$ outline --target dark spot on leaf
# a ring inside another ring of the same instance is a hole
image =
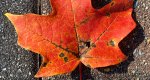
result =
[[[64,61],[67,62],[68,62],[68,58],[66,57],[64,57]]]
[[[48,62],[45,62],[41,65],[44,67],[46,67],[47,63]]]
[[[99,9],[110,3],[112,0],[91,0],[92,6],[93,8],[98,9]]]
[[[108,12],[107,11],[106,16],[110,17],[110,13]]]
[[[107,45],[110,46],[115,46],[115,42],[112,40],[110,40]]]
[[[90,46],[90,41],[86,42],[85,41],[85,45],[89,48],[91,45]]]
[[[64,53],[60,53],[59,56],[60,57],[64,57],[65,56]]]
[[[66,50],[67,51],[70,49],[67,47]]]
[[[120,62],[124,61],[122,59],[118,58],[118,61]]]

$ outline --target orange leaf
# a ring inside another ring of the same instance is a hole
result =
[[[91,0],[50,0],[52,7],[52,12],[49,16],[44,16],[35,14],[15,15],[8,13],[5,14],[11,21],[14,25],[18,35],[18,44],[22,47],[28,50],[41,54],[43,58],[43,61],[40,69],[34,77],[46,77],[69,72],[73,71],[78,65],[81,61],[85,65],[92,68],[104,67],[117,64],[125,60],[127,58],[118,47],[119,42],[125,37],[135,28],[135,23],[132,18],[131,14],[132,12],[132,8],[133,0],[114,0],[100,9],[94,9],[91,4]]]

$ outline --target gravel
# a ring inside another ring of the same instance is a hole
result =
[[[34,80],[38,80],[34,78],[35,73],[36,74],[38,67],[38,63],[37,61],[38,57],[37,55],[23,49],[19,46],[17,44],[17,36],[14,28],[10,22],[4,15],[4,13],[9,12],[19,14],[23,14],[27,13],[34,12],[34,5],[33,5],[35,1],[33,0],[0,0],[0,80]]]

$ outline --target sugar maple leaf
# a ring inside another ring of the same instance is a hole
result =
[[[122,52],[118,46],[119,42],[132,31],[135,27],[135,23],[131,17],[133,0],[113,0],[102,8],[100,9],[94,9],[91,4],[91,0],[50,0],[52,7],[52,11],[49,16],[44,16],[35,14],[15,15],[8,13],[5,14],[10,20],[14,25],[18,36],[18,44],[22,47],[33,52],[38,53],[43,57],[43,61],[39,71],[34,77],[46,77],[69,72],[73,71],[78,65],[81,61],[85,66],[92,68],[103,67],[117,64],[125,60],[126,56]]]

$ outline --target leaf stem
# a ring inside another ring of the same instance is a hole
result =
[[[79,68],[80,80],[82,80],[82,64],[80,62],[79,67]]]

